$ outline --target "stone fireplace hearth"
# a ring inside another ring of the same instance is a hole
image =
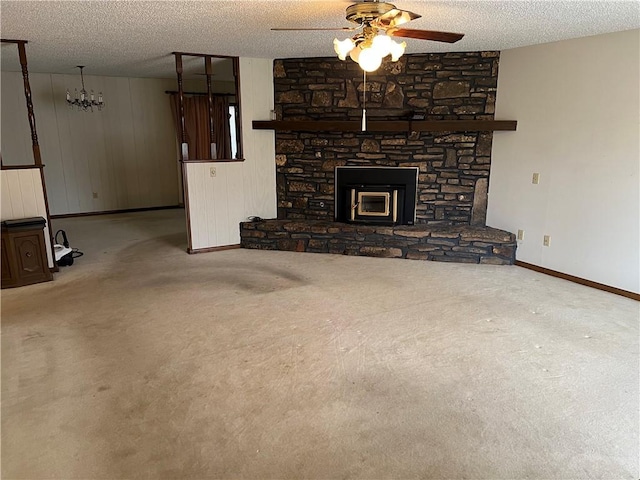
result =
[[[487,227],[428,225],[424,224],[411,226],[382,226],[358,225],[327,221],[293,221],[276,219],[240,223],[242,247],[256,249],[324,253],[452,262],[509,265],[515,261],[516,240],[514,235],[508,232]]]

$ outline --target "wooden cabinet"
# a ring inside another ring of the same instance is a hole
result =
[[[44,232],[45,220],[41,216],[16,220],[7,220],[2,222],[1,247],[1,268],[2,272],[1,281],[2,288],[18,287],[52,280],[53,276],[48,266]]]

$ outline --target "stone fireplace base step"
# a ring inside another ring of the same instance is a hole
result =
[[[515,262],[516,240],[515,235],[509,232],[489,227],[460,225],[430,225],[424,224],[409,226],[372,226],[323,221],[303,220],[278,220],[272,219],[252,222],[242,222],[240,226],[241,246],[245,248],[354,255],[468,263],[476,263],[502,265],[511,265]]]

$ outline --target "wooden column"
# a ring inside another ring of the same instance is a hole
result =
[[[208,107],[209,114],[208,117],[209,134],[210,154],[210,158],[213,160],[217,159],[217,146],[214,140],[214,130],[213,113],[214,107],[213,103],[212,82],[212,60],[211,56],[207,55],[204,57],[205,65],[206,83],[207,87]]]
[[[188,145],[185,125],[184,104],[184,97],[182,73],[183,73],[182,60],[182,55],[179,53],[174,53],[175,57],[178,88],[178,114],[179,120],[178,124],[179,128],[179,136],[181,143],[180,147],[181,157],[181,162],[189,159]]]
[[[32,142],[32,148],[35,166],[39,168],[43,192],[46,213],[46,217],[53,260],[53,271],[59,270],[55,260],[54,237],[52,226],[44,173],[43,165],[38,141],[35,117],[29,80],[26,52],[26,46],[27,41],[21,40],[10,40],[2,39],[2,43],[16,43],[18,48],[19,58],[23,80],[25,98]]]
[[[33,156],[35,165],[40,166],[42,163],[36,128],[35,118],[33,108],[32,97],[29,80],[25,45],[27,41],[17,41],[17,45],[19,54],[19,59],[22,73],[27,110],[28,119],[31,133]]]

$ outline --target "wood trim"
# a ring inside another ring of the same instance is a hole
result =
[[[629,298],[633,300],[640,301],[640,294],[621,289],[596,282],[560,272],[524,262],[516,260],[515,265],[531,270],[566,280],[600,290],[619,295]]]
[[[206,96],[208,92],[183,91],[183,95],[185,95]],[[235,94],[225,93],[213,93],[211,94],[215,97],[233,97],[237,96]],[[165,90],[164,94],[174,95],[176,95],[180,92],[176,91],[170,90]]]
[[[367,132],[400,132],[423,131],[515,131],[517,127],[517,121],[507,120],[438,120],[428,121],[418,120],[414,121],[408,120],[391,120],[387,121],[367,121]],[[254,120],[252,124],[254,129],[263,130],[290,131],[305,131],[361,132],[361,121],[315,121],[311,120],[299,121],[266,121]]]
[[[236,128],[237,150],[236,155],[238,159],[244,158],[243,151],[242,119],[241,85],[240,78],[240,68],[239,57],[231,57],[232,59],[234,77],[235,81],[236,103]]]
[[[170,52],[174,55],[190,56],[199,57],[204,57],[209,56],[213,58],[237,58],[237,57],[225,55],[221,55],[215,54],[217,55],[205,54],[195,53],[185,52],[173,51],[175,52]]]
[[[222,246],[214,247],[209,247],[196,249],[188,248],[187,253],[191,254],[195,254],[213,252],[228,250],[237,249],[241,248],[241,244],[235,244],[231,245]]]
[[[150,211],[160,210],[177,209],[181,209],[185,207],[178,205],[173,205],[171,206],[148,207],[140,208],[126,209],[114,210],[110,210],[94,212],[89,212],[66,214],[52,215],[51,218],[54,219],[58,219],[80,217],[101,215],[105,215],[125,213],[130,213]]]
[[[35,164],[31,165],[6,165],[2,164],[1,169],[4,170],[13,170],[34,169],[42,169],[44,166],[44,164],[36,165]]]
[[[48,199],[45,177],[43,168],[39,168],[45,206],[45,210],[47,217],[47,223],[49,235],[49,239],[51,247],[51,252],[53,264],[53,268],[56,273],[59,269],[55,259],[54,236],[51,219],[50,210]]]
[[[12,43],[21,44],[19,43],[25,44],[29,42],[25,40],[6,39],[0,39],[0,42],[5,43]]]
[[[183,160],[182,163],[213,163],[228,162],[226,163],[233,162],[243,162],[246,160],[241,158],[239,159],[195,159]]]

